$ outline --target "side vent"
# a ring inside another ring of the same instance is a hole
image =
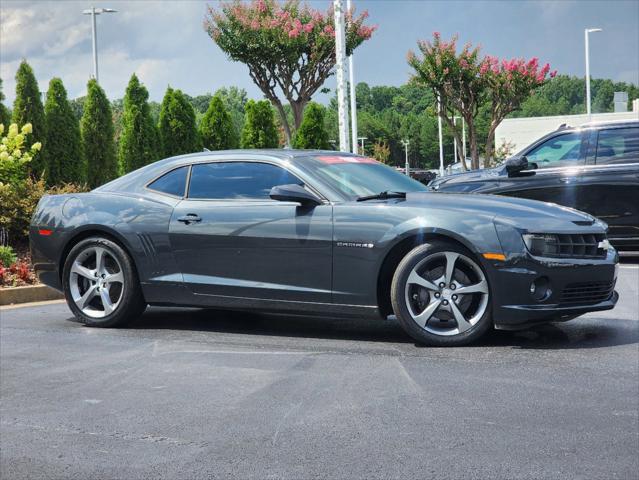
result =
[[[150,269],[153,275],[157,275],[162,273],[162,269],[160,265],[156,248],[154,243],[152,239],[148,234],[144,233],[138,233],[137,235],[140,241],[141,246],[144,254],[148,263]]]

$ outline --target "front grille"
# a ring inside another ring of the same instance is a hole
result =
[[[546,234],[540,235],[536,242],[533,243],[531,252],[533,255],[556,258],[606,258],[607,250],[599,247],[599,243],[605,240],[607,236],[603,233],[595,234]]]
[[[563,290],[561,296],[560,303],[567,306],[574,305],[595,304],[609,299],[613,292],[614,288],[614,282],[597,281],[599,282],[589,282],[573,283],[566,286]]]

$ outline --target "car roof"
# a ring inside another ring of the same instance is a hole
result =
[[[290,161],[294,162],[296,158],[306,157],[318,155],[337,156],[357,156],[349,152],[342,152],[327,150],[304,150],[282,149],[237,149],[235,150],[205,151],[171,157],[157,161],[127,174],[97,188],[93,191],[128,191],[137,190],[145,185],[150,181],[170,170],[195,163],[228,159],[263,160],[279,161],[283,162]]]

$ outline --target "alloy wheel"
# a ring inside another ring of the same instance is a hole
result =
[[[80,252],[73,262],[69,272],[69,285],[71,295],[76,306],[86,315],[93,318],[103,318],[114,312],[118,307],[124,293],[124,274],[119,261],[108,249],[98,246],[91,246]]]
[[[489,287],[483,271],[474,261],[465,255],[455,252],[447,251],[432,254],[423,259],[412,269],[405,286],[405,302],[412,318],[419,327],[430,333],[441,336],[449,336],[462,333],[473,327],[484,315],[489,304]]]

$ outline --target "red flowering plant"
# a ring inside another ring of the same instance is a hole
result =
[[[334,72],[335,58],[335,32],[332,6],[324,13],[296,0],[289,0],[282,2],[275,0],[253,0],[247,3],[237,0],[221,3],[219,9],[208,7],[203,27],[216,44],[233,60],[245,63],[253,80],[278,111],[287,141],[290,146],[294,128],[298,129],[302,120],[304,108],[324,82]],[[345,14],[346,32],[346,49],[348,54],[371,37],[376,27],[363,24],[369,14],[365,12],[356,17],[351,10]],[[292,129],[282,102],[278,95],[279,90],[291,107],[294,124]]]
[[[539,60],[535,57],[527,61],[521,58],[500,61],[495,57],[487,55],[484,59],[480,68],[480,76],[485,81],[491,109],[491,120],[486,142],[485,152],[487,160],[492,160],[494,156],[494,134],[497,127],[508,114],[520,108],[521,104],[539,87],[549,79],[555,77],[556,71],[550,71],[550,66],[547,62],[543,67],[539,64]]]

